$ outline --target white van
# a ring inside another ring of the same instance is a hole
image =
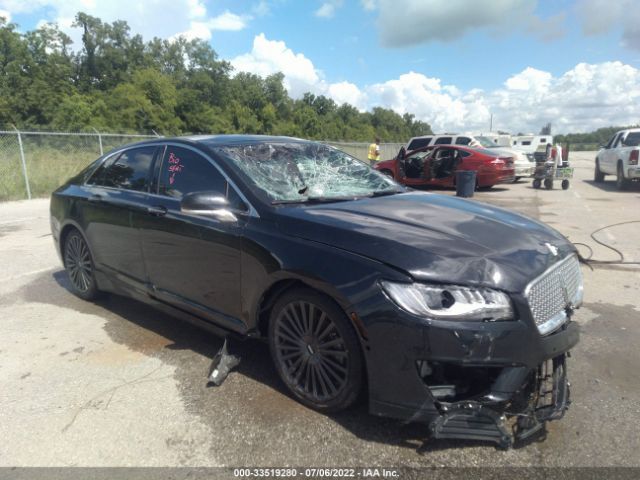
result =
[[[527,154],[532,154],[536,160],[541,161],[546,159],[547,145],[553,145],[553,136],[549,135],[524,135],[522,136],[516,136],[512,137],[512,148],[515,150],[521,151]]]
[[[532,176],[535,169],[535,163],[532,156],[512,148],[498,145],[492,138],[481,136],[476,136],[469,134],[433,134],[416,137],[410,139],[406,147],[407,152],[433,145],[449,144],[458,145],[464,145],[472,147],[480,147],[490,149],[501,155],[507,155],[514,158],[515,176],[515,182],[521,178]]]

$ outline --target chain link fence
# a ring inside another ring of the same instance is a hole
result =
[[[16,200],[48,196],[51,192],[65,181],[101,155],[121,145],[155,137],[154,135],[95,133],[84,133],[0,130],[0,201]]]
[[[48,196],[56,188],[102,154],[122,145],[157,137],[153,135],[135,134],[51,132],[41,131],[0,130],[0,201],[28,199]],[[326,143],[366,162],[369,142],[337,142],[327,141]],[[380,160],[393,159],[402,145],[398,143],[380,144]]]

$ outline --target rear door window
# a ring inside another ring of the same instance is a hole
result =
[[[157,146],[147,146],[127,150],[106,161],[96,172],[89,183],[101,186],[138,191],[148,191],[150,169]]]
[[[449,137],[441,137],[437,138],[434,144],[451,144],[452,142],[452,137],[448,136]]]
[[[469,144],[471,141],[472,140],[468,137],[457,137],[456,141],[455,142],[456,145],[469,145]]]

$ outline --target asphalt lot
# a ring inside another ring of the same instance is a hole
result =
[[[67,290],[67,281],[49,235],[48,199],[0,204],[0,452],[0,466],[422,466],[640,466],[638,432],[640,413],[640,271],[639,267],[610,266],[585,269],[585,306],[573,317],[581,324],[582,338],[568,365],[574,403],[563,420],[550,424],[546,440],[507,451],[474,442],[426,441],[426,427],[368,416],[364,405],[338,415],[324,416],[306,408],[289,398],[271,365],[268,350],[263,344],[248,342],[241,345],[242,364],[221,387],[206,388],[206,376],[210,360],[221,345],[221,340],[143,305],[111,295],[93,305],[76,298]],[[569,190],[535,190],[525,181],[477,194],[475,200],[511,208],[550,224],[574,241],[592,245],[594,258],[613,261],[617,255],[594,243],[588,235],[599,227],[623,221],[640,220],[640,183],[627,192],[616,192],[612,179],[601,185],[593,184],[593,153],[572,154],[576,175]],[[640,223],[610,228],[597,237],[619,248],[629,261],[640,261]]]

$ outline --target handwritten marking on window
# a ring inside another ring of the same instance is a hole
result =
[[[179,157],[177,157],[174,153],[170,152],[168,161],[169,163],[168,169],[169,173],[169,184],[171,185],[174,183],[176,174],[182,171],[184,167]]]

